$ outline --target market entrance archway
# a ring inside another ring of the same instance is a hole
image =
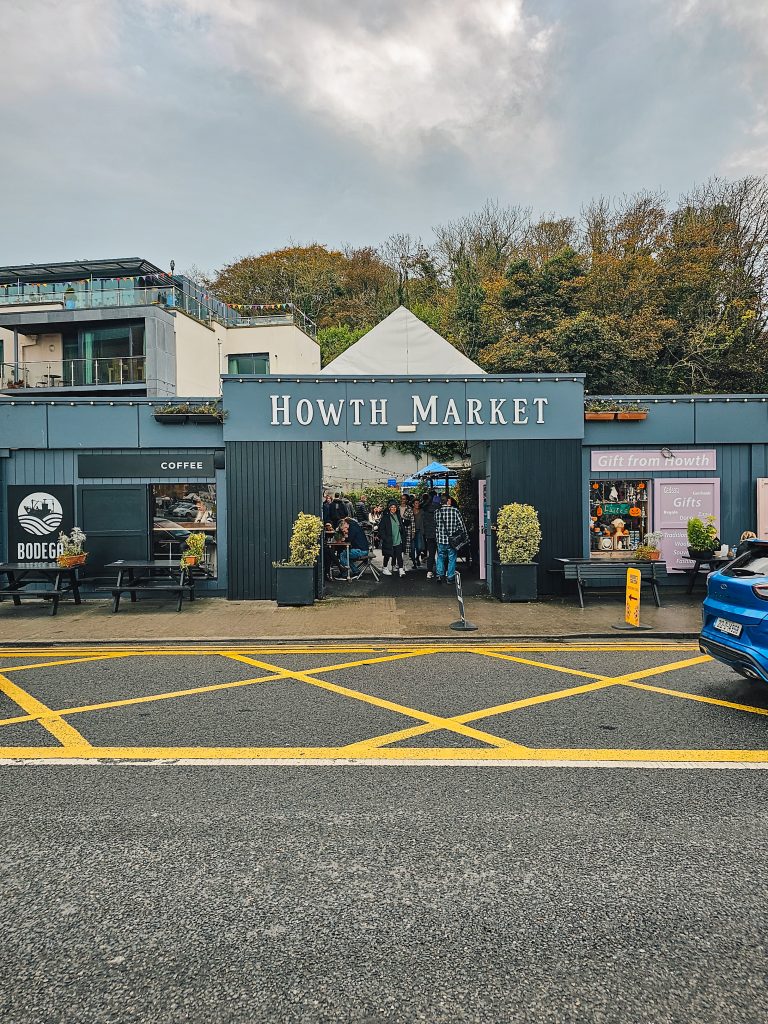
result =
[[[388,376],[364,377],[288,377],[226,376],[222,380],[227,477],[228,596],[233,599],[274,599],[274,562],[286,557],[293,520],[300,511],[319,512],[322,495],[322,441],[462,440],[472,451],[473,476],[487,479],[491,518],[508,501],[528,502],[539,510],[543,536],[539,565],[540,592],[553,592],[548,570],[554,557],[579,555],[583,547],[582,469],[583,407],[583,375],[540,375],[441,377]]]

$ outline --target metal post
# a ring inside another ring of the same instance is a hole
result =
[[[464,601],[460,573],[456,571],[455,576],[456,593],[459,609],[460,619],[450,624],[450,629],[458,631],[476,631],[478,627],[466,620]]]

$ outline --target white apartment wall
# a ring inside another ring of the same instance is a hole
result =
[[[214,396],[220,394],[219,375],[219,338],[218,331],[178,311],[174,315],[176,362],[176,395],[189,397]]]
[[[177,381],[176,392],[178,396],[195,396],[218,395],[220,391],[219,374],[227,372],[228,355],[264,353],[269,355],[271,374],[299,375],[316,373],[320,368],[320,350],[318,344],[292,324],[271,325],[239,328],[227,328],[215,322],[209,327],[177,311],[175,317]]]
[[[222,372],[227,373],[227,356],[237,354],[268,353],[270,361],[270,374],[275,375],[292,375],[311,374],[319,371],[321,362],[319,345],[311,338],[293,324],[282,324],[251,327],[231,327],[226,329],[222,347]]]

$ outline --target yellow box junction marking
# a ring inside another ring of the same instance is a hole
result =
[[[229,759],[259,760],[304,759],[412,761],[458,760],[477,761],[631,761],[768,763],[768,750],[617,750],[611,749],[527,748],[467,724],[526,707],[615,686],[624,686],[763,715],[768,714],[766,709],[644,684],[638,680],[709,662],[709,656],[700,655],[661,666],[608,677],[521,656],[530,653],[561,652],[615,653],[695,651],[698,645],[683,643],[598,643],[569,644],[555,643],[453,644],[310,645],[258,646],[253,644],[211,648],[58,648],[3,651],[0,660],[28,656],[59,659],[27,665],[8,666],[8,671],[128,657],[187,655],[219,655],[263,669],[267,674],[248,679],[62,709],[49,708],[1,674],[0,687],[26,714],[0,721],[0,726],[36,720],[61,742],[61,747],[0,747],[0,757],[7,760],[72,758],[78,760],[116,759],[120,760]],[[94,747],[62,718],[66,716],[275,681],[291,678],[354,700],[377,706],[418,720],[417,726],[340,747]],[[446,718],[329,682],[318,675],[366,665],[379,664],[439,653],[475,654],[589,679],[588,683]],[[342,653],[374,655],[362,659],[302,670],[290,670],[252,656],[266,655]],[[402,748],[390,744],[439,730],[449,730],[487,744],[481,748]]]

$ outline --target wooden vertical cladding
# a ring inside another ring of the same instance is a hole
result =
[[[547,572],[556,557],[582,557],[583,551],[584,501],[581,473],[581,441],[577,439],[521,441],[511,440],[489,442],[491,493],[491,513],[494,521],[500,507],[511,502],[527,503],[535,507],[539,513],[542,535],[538,575],[539,593],[559,593],[558,578]]]
[[[232,599],[274,600],[275,575],[272,563],[287,557],[292,525],[299,511],[319,515],[322,498],[322,444],[318,442],[244,442],[226,443],[229,564],[228,597]]]

